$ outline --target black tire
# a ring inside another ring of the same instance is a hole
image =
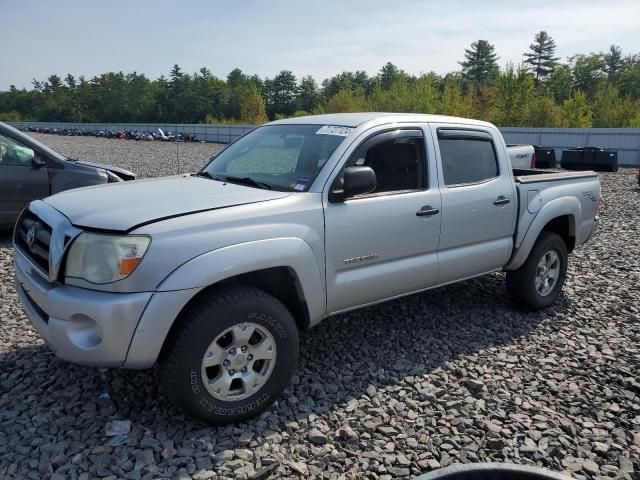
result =
[[[558,234],[544,230],[537,240],[524,264],[516,270],[507,272],[506,279],[507,292],[511,301],[519,307],[530,310],[539,310],[547,307],[554,303],[561,291],[566,277],[568,258],[567,248],[565,242]],[[551,251],[556,251],[560,264],[559,276],[553,289],[546,295],[541,296],[536,287],[536,275],[538,265],[544,255]]]
[[[187,307],[181,315],[177,329],[167,341],[160,362],[160,378],[164,393],[173,403],[194,418],[213,425],[219,425],[246,420],[265,410],[279,397],[289,382],[296,366],[299,350],[299,339],[296,323],[287,308],[279,301],[264,291],[251,287],[231,287],[218,290],[210,296],[202,298]],[[205,354],[214,340],[227,329],[246,322],[256,324],[270,333],[276,345],[275,365],[267,380],[257,391],[247,398],[232,401],[219,399],[213,396],[204,385],[202,363]]]

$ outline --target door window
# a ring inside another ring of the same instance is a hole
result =
[[[382,134],[366,141],[355,152],[346,166],[367,166],[373,169],[376,175],[377,185],[376,190],[368,195],[392,192],[409,191],[421,189],[425,186],[424,178],[425,150],[424,141],[420,133],[416,131],[401,131]]]
[[[4,135],[0,134],[0,166],[7,165],[26,166],[31,167],[36,153],[31,149],[22,145],[13,139]]]
[[[493,143],[490,136],[481,132],[471,132],[446,130],[438,132],[438,139],[443,170],[444,181],[447,186],[453,186],[462,184],[479,183],[494,178],[498,176],[498,163]]]

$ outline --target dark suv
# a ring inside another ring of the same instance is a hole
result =
[[[77,160],[70,160],[41,143],[7,124],[0,122],[0,227],[12,227],[21,211],[31,200],[43,198],[56,193],[74,188],[135,179],[135,175],[129,171],[116,167]]]

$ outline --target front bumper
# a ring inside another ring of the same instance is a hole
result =
[[[152,292],[132,293],[117,293],[101,292],[49,282],[33,269],[36,268],[17,250],[15,257],[15,280],[17,293],[27,315],[38,332],[52,349],[57,356],[68,361],[85,365],[119,367],[123,365],[138,322],[152,296]]]

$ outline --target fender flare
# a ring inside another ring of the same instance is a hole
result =
[[[314,254],[310,246],[301,238],[277,238],[248,242],[224,247],[201,254],[184,263],[164,278],[157,287],[139,321],[130,344],[124,367],[137,369],[150,367],[156,362],[169,331],[183,308],[203,289],[224,280],[244,273],[276,267],[286,267],[291,269],[296,276],[306,302],[309,313],[310,327],[326,317],[326,296],[323,278]]]
[[[309,310],[309,316],[312,325],[324,317],[326,308],[326,299],[324,283],[316,258],[310,246],[301,238],[276,238],[247,242],[220,248],[197,256],[186,262],[169,274],[156,288],[157,292],[208,287],[223,280],[242,274],[274,267],[286,267],[291,269],[297,278]]]
[[[567,215],[569,216],[569,227],[570,235],[576,236],[576,223],[578,218],[582,218],[582,208],[579,200],[574,197],[562,197],[551,201],[543,206],[529,226],[519,247],[514,253],[504,270],[515,270],[524,264],[528,257],[536,241],[546,225],[556,218]]]

